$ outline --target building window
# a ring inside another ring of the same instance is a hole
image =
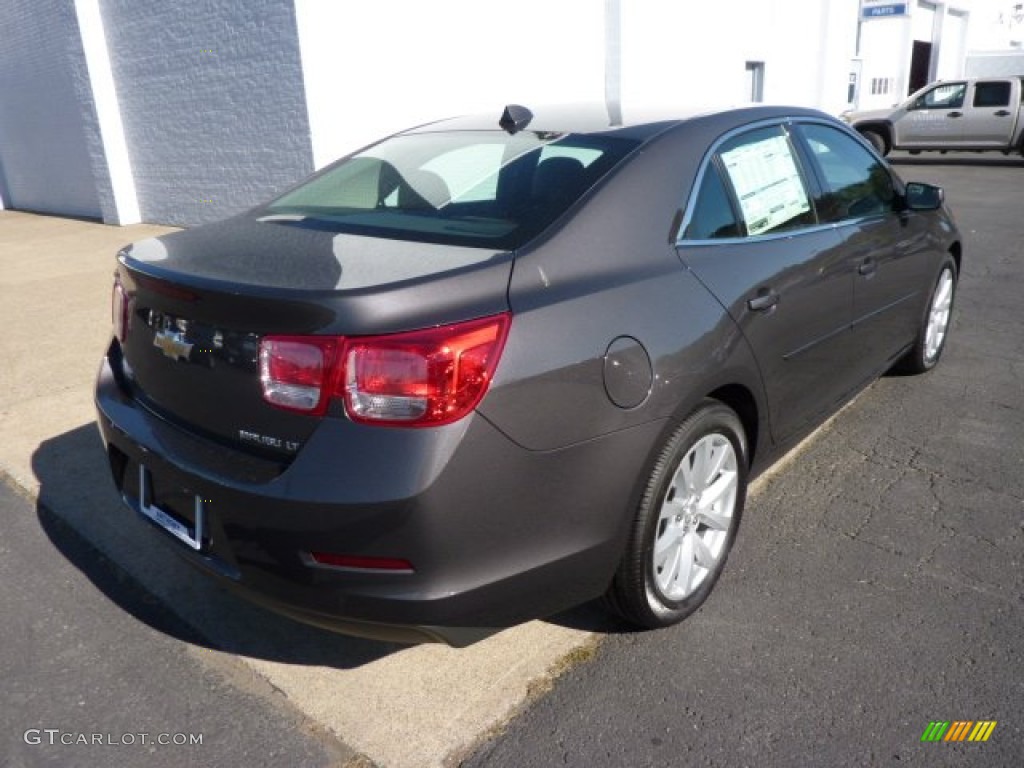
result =
[[[870,91],[872,95],[884,95],[892,92],[895,86],[895,78],[872,78],[871,80]]]
[[[747,94],[751,102],[763,102],[764,98],[764,78],[765,66],[764,62],[758,61],[748,61],[745,66],[746,72]]]

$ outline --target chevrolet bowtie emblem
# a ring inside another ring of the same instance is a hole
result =
[[[166,330],[155,333],[153,345],[161,350],[164,355],[174,360],[180,360],[188,361],[193,344],[186,342],[183,333]]]

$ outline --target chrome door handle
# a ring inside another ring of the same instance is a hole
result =
[[[877,262],[872,258],[867,258],[857,267],[857,273],[863,276],[869,276],[875,273],[877,269]]]
[[[763,311],[770,310],[778,304],[780,296],[772,289],[768,288],[763,288],[758,291],[758,296],[747,301],[749,309],[753,311]]]

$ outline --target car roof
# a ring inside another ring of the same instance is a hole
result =
[[[664,106],[632,107],[628,109],[615,108],[596,101],[572,104],[529,106],[532,117],[523,129],[529,131],[613,136],[644,142],[673,127],[693,121],[720,123],[722,131],[760,120],[800,116],[832,119],[827,115],[816,110],[793,106],[747,105],[720,108]],[[480,130],[500,130],[499,124],[504,108],[498,108],[491,113],[460,116],[434,122],[411,129],[404,133],[421,133]]]

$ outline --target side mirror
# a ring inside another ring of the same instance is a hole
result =
[[[911,182],[906,184],[905,193],[906,206],[908,210],[925,211],[935,210],[941,207],[944,201],[944,192],[941,187],[919,182]]]

